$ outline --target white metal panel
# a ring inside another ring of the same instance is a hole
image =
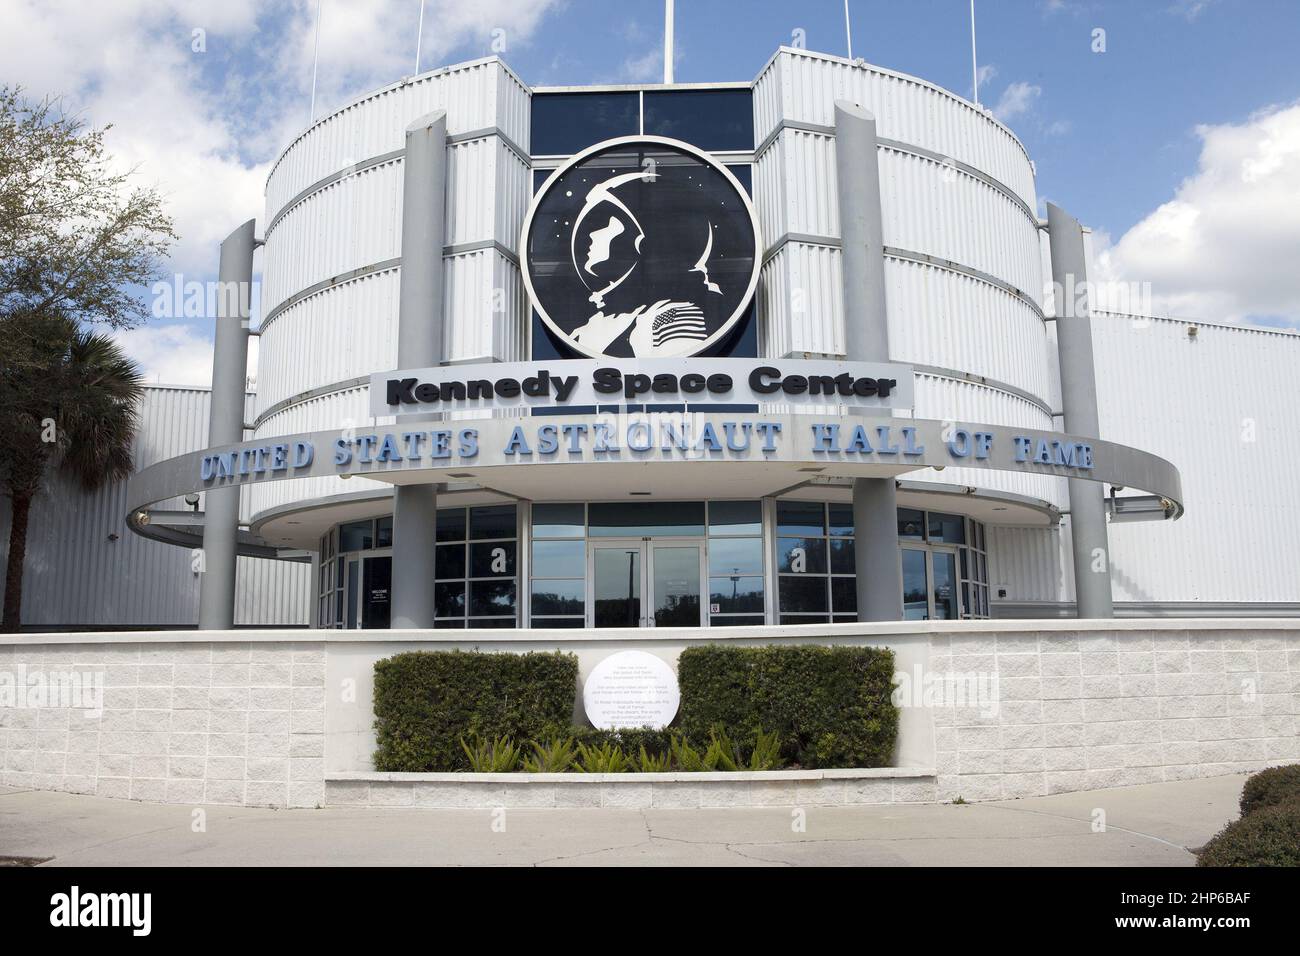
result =
[[[371,93],[319,120],[287,147],[273,166],[266,185],[266,208],[268,219],[275,216],[288,201],[313,184],[357,162],[404,148],[404,129],[421,116],[440,108],[447,111],[448,133],[452,136],[483,129],[499,128],[523,150],[529,149],[529,89],[496,57],[444,68]]]
[[[1200,324],[1194,338],[1187,333],[1195,322],[1094,313],[1093,326],[1101,437],[1138,447],[1170,460],[1182,474],[1186,516],[1175,522],[1110,524],[1114,596],[1120,601],[1300,601],[1300,500],[1295,492],[1300,468],[1300,442],[1296,441],[1295,409],[1300,408],[1300,335],[1282,331]]]
[[[495,249],[484,249],[475,252],[449,257],[445,260],[444,314],[447,320],[444,330],[444,352],[448,361],[486,360],[491,361],[518,361],[526,359],[526,296],[518,266]]]
[[[783,47],[758,76],[754,90],[755,136],[760,143],[784,120],[833,127],[835,99],[845,99],[858,103],[876,116],[878,136],[921,147],[967,164],[991,176],[1018,194],[1032,210],[1037,207],[1032,168],[1025,150],[1013,134],[982,109],[930,83],[868,64],[859,66],[841,58]]]
[[[1070,602],[1074,600],[1073,573],[1069,554],[1068,523],[1053,527],[1008,527],[986,525],[990,585],[994,603],[998,601],[998,589],[1005,589],[1007,593],[1003,600],[1016,602],[1029,601]]]
[[[89,493],[63,478],[55,478],[34,505],[30,520],[24,581],[24,624],[49,628],[104,626],[192,626],[197,618],[199,578],[191,569],[190,550],[143,538],[126,528],[126,482],[118,482]],[[209,393],[206,388],[146,387],[134,455],[137,469],[204,447],[207,432]],[[236,623],[304,625],[308,607],[308,565],[241,557],[237,576]],[[9,501],[0,499],[0,562],[8,555]],[[164,507],[184,507],[178,500]]]
[[[759,343],[761,354],[773,358],[798,353],[842,355],[845,349],[842,292],[841,257],[839,248],[790,241],[767,261],[761,269],[759,289]]]
[[[463,142],[449,147],[447,195],[447,245],[454,245],[493,240],[515,253],[531,194],[529,167],[496,136]]]
[[[307,391],[397,367],[397,330],[400,269],[392,268],[369,274],[328,287],[290,305],[265,327],[260,338],[258,398],[259,412]]]

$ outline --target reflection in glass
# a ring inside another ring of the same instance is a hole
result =
[[[826,538],[789,538],[781,537],[777,543],[777,567],[779,572],[786,573],[826,574],[827,569]]]
[[[437,512],[436,527],[436,538],[438,542],[464,540],[466,536],[466,513],[464,508],[441,509]]]
[[[470,577],[496,577],[513,576],[515,572],[516,541],[499,541],[498,542],[476,543],[470,545]]]
[[[828,509],[828,516],[829,534],[833,536],[852,536],[854,532],[854,522],[852,506],[841,504],[829,504]]]
[[[711,608],[711,622],[716,621],[716,614],[749,613],[762,613],[764,609],[764,578],[757,576],[730,575],[725,577],[717,576],[710,577],[710,604],[717,607],[716,612]]]
[[[435,554],[435,577],[441,580],[465,577],[466,564],[465,553],[466,546],[462,543],[437,546]]]
[[[353,551],[369,549],[373,547],[373,522],[368,519],[363,521],[351,522],[340,526],[340,549],[344,551]]]
[[[516,507],[512,505],[476,507],[470,509],[469,521],[470,537],[474,539],[512,538],[516,537]]]
[[[515,581],[469,581],[470,611],[471,615],[513,615],[515,611]]]
[[[959,544],[965,542],[965,534],[964,519],[958,515],[930,512],[929,517],[929,537],[932,542],[955,543]]]
[[[825,505],[820,502],[783,501],[777,501],[777,524],[779,534],[802,535],[825,535]]]
[[[830,552],[830,569],[833,574],[855,574],[855,551],[854,538],[837,538],[829,540]]]
[[[581,541],[534,541],[532,548],[533,560],[532,573],[539,576],[571,577],[576,578],[585,577],[585,544]]]
[[[655,626],[684,626],[695,627],[700,625],[700,550],[697,546],[667,547],[655,546],[653,550],[654,604]]]
[[[897,508],[898,532],[898,537],[918,540],[923,538],[924,531],[924,519],[923,512],[913,509]]]
[[[762,538],[721,538],[711,540],[709,544],[709,561],[710,573],[714,575],[729,574],[762,574],[763,567]]]
[[[828,601],[828,579],[824,576],[803,577],[796,576],[780,576],[779,581],[779,601],[782,612],[826,612]]]
[[[534,538],[557,537],[582,538],[585,533],[585,506],[581,503],[561,503],[559,504],[534,504],[532,508],[532,523]]]
[[[437,618],[463,616],[465,608],[465,584],[462,580],[457,582],[439,583],[435,585],[435,611]]]
[[[847,615],[854,620],[857,608],[856,577],[833,577],[831,581],[832,609],[836,615]]]
[[[709,531],[710,535],[761,535],[761,503],[757,501],[715,501],[708,504]]]
[[[705,529],[705,507],[703,502],[666,501],[662,502],[645,502],[593,503],[588,506],[590,537],[664,536],[703,536]]]
[[[594,549],[593,562],[594,593],[593,598],[593,626],[598,627],[639,627],[641,612],[641,552],[639,547],[609,547]]]
[[[929,620],[929,591],[927,579],[926,556],[924,551],[912,549],[902,549],[904,620]]]
[[[531,606],[533,616],[563,614],[580,614],[584,613],[585,580],[533,580],[532,585],[532,601]],[[548,623],[540,626],[554,626]]]
[[[932,553],[934,582],[933,588],[935,619],[942,620],[956,619],[958,615],[958,605],[956,579],[956,562],[954,553],[936,551]]]

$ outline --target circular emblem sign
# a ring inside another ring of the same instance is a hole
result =
[[[584,709],[593,726],[604,729],[652,727],[660,730],[672,721],[679,707],[680,693],[676,676],[670,666],[659,657],[643,651],[625,651],[612,654],[598,663],[584,683],[583,692]]]
[[[761,258],[757,221],[747,194],[730,172],[704,152],[677,140],[646,136],[608,140],[578,154],[546,180],[525,220],[521,241],[524,280],[533,304],[552,334],[575,351],[590,357],[669,357],[697,355],[727,338],[744,314],[757,284]]]

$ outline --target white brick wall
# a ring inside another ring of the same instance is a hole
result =
[[[324,645],[320,643],[229,643],[145,643],[27,644],[0,646],[0,672],[22,676],[78,673],[103,676],[103,712],[96,716],[68,707],[0,706],[0,781],[6,786],[175,803],[313,807],[324,803]]]
[[[997,673],[1000,695],[997,710],[976,706],[935,708],[935,750],[940,799],[991,800],[1236,773],[1300,759],[1300,629],[1261,629],[1246,621],[1216,631],[1185,623],[1148,630],[1099,628],[1091,623],[1089,629],[936,634],[931,637],[930,669],[934,673]]]

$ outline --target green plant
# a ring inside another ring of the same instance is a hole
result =
[[[485,742],[475,735],[472,748],[462,737],[460,744],[466,756],[472,771],[483,773],[501,773],[514,771],[519,763],[520,751],[507,737],[494,738],[489,742]]]
[[[1197,865],[1203,867],[1300,867],[1300,802],[1293,801],[1254,809],[1249,815],[1229,824],[1204,846],[1198,856]]]
[[[892,703],[894,658],[889,649],[866,647],[788,646],[744,647],[706,645],[688,648],[679,657],[678,672],[682,704],[677,720],[677,733],[690,740],[707,740],[710,729],[721,725],[745,753],[752,753],[761,732],[775,734],[782,759],[806,768],[888,766],[897,736],[898,708]]]
[[[652,754],[648,753],[644,744],[642,744],[639,751],[637,771],[647,773],[657,773],[669,771],[672,756],[668,753]]]
[[[454,651],[404,653],[375,663],[374,706],[377,747],[374,757],[375,770],[416,772],[465,770],[470,766],[460,739],[507,737],[515,741],[542,740],[566,736],[577,695],[577,658],[569,653],[490,653]]]
[[[1240,800],[1240,813],[1244,817],[1262,808],[1290,802],[1300,802],[1300,764],[1294,764],[1268,768],[1253,775],[1245,782]]]
[[[588,746],[579,742],[577,759],[574,765],[575,771],[587,773],[622,773],[631,770],[631,763],[625,753],[611,742],[607,742],[598,747]]]
[[[736,747],[726,734],[723,728],[719,726],[710,729],[710,742],[703,756],[703,763],[706,770],[730,772],[740,769],[739,757]]]
[[[533,773],[560,773],[569,769],[575,758],[574,738],[572,736],[562,739],[556,737],[543,744],[532,741],[533,756],[523,757],[522,767],[525,771]]]
[[[693,747],[685,737],[673,736],[671,740],[671,758],[673,766],[678,770],[684,772],[701,772],[708,769],[704,764],[703,756]]]
[[[746,769],[753,771],[766,771],[779,769],[783,765],[784,761],[781,755],[781,743],[779,737],[775,732],[765,733],[759,731],[756,735],[754,746],[746,763]]]

